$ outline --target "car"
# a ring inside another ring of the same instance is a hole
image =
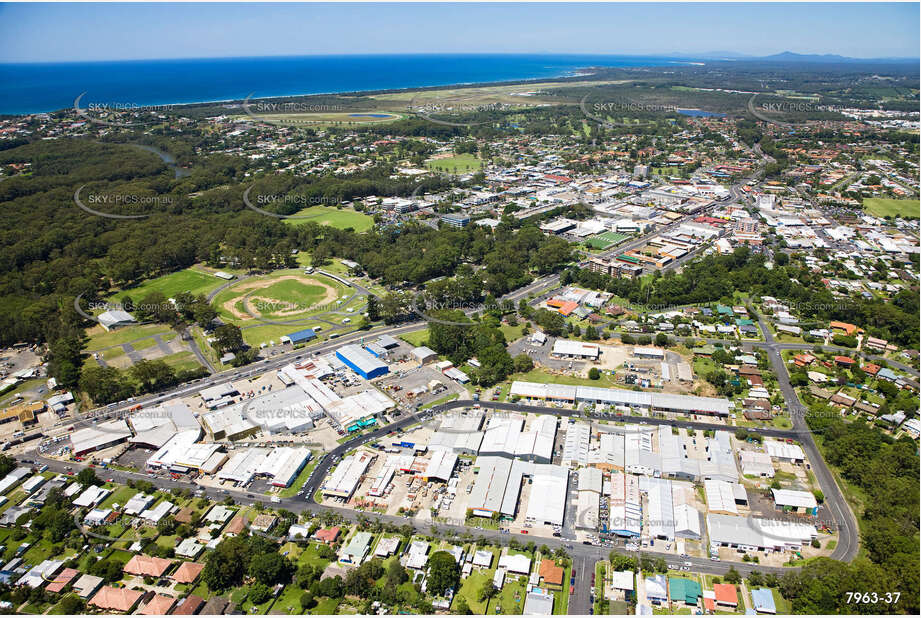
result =
[[[105,482],[110,483],[114,483],[114,479],[112,478],[110,478]]]
[[[527,535],[528,533],[528,531],[526,530],[520,530],[521,534],[523,534]]]
[[[570,588],[570,595],[573,595],[574,593],[574,586],[571,585]]]
[[[684,566],[688,567],[692,566],[692,563],[689,561],[685,561],[684,564]]]
[[[679,570],[679,565],[673,564],[668,564],[667,567],[671,570]]]

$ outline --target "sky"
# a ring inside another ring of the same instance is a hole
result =
[[[524,53],[641,55],[702,54],[719,50],[758,56],[784,52],[834,54],[862,58],[919,57],[919,2],[907,3],[713,4],[553,4],[549,3],[463,4],[382,3],[374,4],[236,4],[232,3],[110,4],[0,4],[0,63],[297,55],[451,53]]]

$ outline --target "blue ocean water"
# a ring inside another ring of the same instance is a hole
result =
[[[252,93],[254,98],[292,95],[391,89],[569,76],[586,67],[599,66],[613,67],[654,66],[686,63],[687,59],[602,55],[393,55],[280,57],[17,64],[0,64],[0,113],[17,114],[53,111],[73,106],[76,98],[83,93],[79,106],[85,108],[93,103],[109,106],[146,106],[244,99]]]

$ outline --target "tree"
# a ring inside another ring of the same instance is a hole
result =
[[[368,319],[372,322],[376,321],[380,319],[380,311],[377,297],[370,293],[367,299],[367,311]]]
[[[248,575],[267,586],[273,586],[279,583],[286,583],[291,578],[291,565],[287,558],[275,551],[255,555],[251,558],[248,570]]]
[[[729,571],[725,574],[724,578],[726,582],[733,584],[739,584],[742,578],[738,571],[734,567],[730,567]]]
[[[61,601],[58,607],[62,614],[69,615],[75,615],[84,613],[85,603],[80,597],[74,594],[67,594]]]
[[[517,373],[526,373],[532,370],[534,366],[533,360],[526,354],[520,354],[513,358],[514,372]]]
[[[267,585],[257,582],[251,585],[247,596],[249,601],[254,605],[260,605],[270,599],[272,595],[272,590]]]
[[[249,555],[249,549],[247,543],[242,537],[237,536],[223,539],[212,552],[207,555],[202,575],[203,579],[211,591],[220,591],[239,586],[242,582],[245,573]]]
[[[214,335],[216,340],[215,343],[219,353],[234,352],[241,350],[244,346],[241,329],[237,326],[232,324],[224,324],[215,328]]]
[[[309,610],[314,606],[315,602],[313,593],[309,591],[305,591],[301,596],[299,600],[300,605],[303,610]]]
[[[668,336],[664,333],[660,332],[655,335],[655,344],[660,347],[666,347],[668,344]]]
[[[763,585],[764,581],[763,575],[759,571],[753,570],[749,575],[748,580],[749,584],[755,587]]]
[[[78,474],[76,478],[77,482],[84,487],[87,487],[93,485],[101,485],[102,481],[97,476],[94,470],[90,468],[83,468]]]
[[[593,367],[588,370],[588,380],[597,380],[601,379],[601,373],[598,369],[598,367]]]
[[[445,551],[437,551],[430,556],[428,562],[428,576],[427,591],[433,595],[438,596],[444,596],[449,589],[456,590],[460,579],[460,568],[452,555]]]
[[[479,591],[478,595],[478,599],[480,602],[484,602],[494,597],[498,593],[498,589],[493,585],[492,581],[488,580],[483,582],[483,584]]]

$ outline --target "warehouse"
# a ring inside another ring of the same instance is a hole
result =
[[[698,460],[688,458],[680,436],[673,433],[672,428],[664,425],[659,427],[658,434],[658,439],[661,462],[661,473],[662,477],[693,481],[698,479],[700,475],[700,466]]]
[[[488,421],[480,448],[480,454],[486,456],[500,456],[512,458],[515,456],[518,439],[521,434],[524,423],[524,416],[512,413],[508,414],[495,413]]]
[[[520,434],[514,456],[537,463],[551,463],[553,455],[553,448],[556,436],[558,419],[554,416],[548,415],[537,415],[531,422],[528,430]]]
[[[745,476],[751,476],[763,478],[773,478],[775,473],[770,455],[761,452],[744,450],[739,454],[742,474]]]
[[[652,437],[652,430],[635,425],[625,427],[624,442],[624,471],[633,474],[639,474],[651,476],[661,474],[661,458],[660,454],[653,452]]]
[[[790,511],[816,516],[818,506],[816,498],[812,493],[804,491],[785,489],[772,489],[773,498],[776,505],[786,512]]]
[[[509,516],[514,516],[514,508],[509,514],[502,511],[503,504],[512,468],[513,461],[502,457],[486,456],[481,456],[476,459],[474,466],[477,476],[468,501],[468,508],[472,509],[475,515],[490,517],[495,512],[499,512]],[[516,490],[515,495],[516,503],[518,495]]]
[[[704,490],[709,512],[730,515],[739,515],[732,484],[728,482],[719,480],[704,480]]]
[[[356,490],[369,466],[374,458],[373,454],[363,451],[359,451],[342,459],[335,469],[327,478],[322,489],[324,495],[350,499]]]
[[[568,489],[569,472],[565,467],[548,464],[533,464],[531,495],[528,506],[526,521],[533,523],[559,526],[563,525]]]
[[[446,482],[451,478],[458,459],[455,453],[444,450],[434,450],[431,455],[423,476],[428,481],[437,481]]]
[[[664,351],[658,348],[646,347],[635,347],[633,351],[633,355],[638,358],[651,359],[660,361],[664,359]]]
[[[74,456],[82,456],[88,453],[110,447],[126,441],[133,435],[125,420],[119,419],[80,429],[71,434],[72,449]]]
[[[642,508],[638,477],[618,472],[611,474],[611,491],[609,513],[610,524],[608,530],[617,535],[627,537],[637,537],[641,535],[642,523]]]
[[[133,325],[137,323],[133,316],[123,310],[115,309],[104,312],[97,316],[98,323],[107,331],[119,328]]]
[[[419,346],[411,350],[412,356],[422,365],[437,361],[438,357],[437,353],[431,349],[425,346]]]
[[[711,513],[706,516],[711,545],[719,545],[745,551],[771,551],[799,550],[817,536],[816,527],[810,524],[794,522],[741,517]]]
[[[373,481],[368,493],[369,496],[376,497],[384,496],[387,492],[396,471],[396,467],[388,462],[380,470]]]
[[[675,540],[675,518],[672,499],[672,482],[666,479],[644,476],[640,480],[640,490],[647,495],[648,519],[647,517],[649,537],[671,541]]]
[[[266,434],[297,433],[308,431],[314,427],[314,422],[312,416],[311,399],[299,386],[270,392],[264,395],[248,400],[244,403],[235,405],[241,406],[240,412],[251,422],[259,426]],[[228,408],[228,413],[234,408]]]
[[[312,328],[307,328],[289,334],[280,338],[281,343],[289,342],[293,345],[298,345],[315,339],[317,335]]]
[[[700,513],[689,504],[680,504],[674,506],[675,523],[674,527],[676,537],[697,540],[701,540],[701,528]]]
[[[184,473],[190,470],[200,470],[221,448],[221,444],[209,443],[196,443],[200,431],[190,430],[177,434],[152,456],[147,461],[147,469],[168,469],[173,472]]]
[[[599,523],[599,509],[603,478],[601,470],[594,468],[584,468],[579,470],[578,481],[578,500],[575,527],[580,529],[597,530]]]
[[[566,431],[561,462],[563,466],[570,467],[586,466],[588,463],[588,453],[590,437],[590,426],[584,423],[579,422],[575,423],[570,423]]]
[[[805,459],[804,453],[801,447],[797,445],[771,440],[764,440],[764,446],[765,450],[770,457],[784,462],[799,463],[803,463]]]
[[[451,451],[457,454],[475,455],[479,452],[484,433],[480,431],[485,415],[482,410],[475,410],[468,412],[455,412],[442,417],[437,431],[433,433],[428,445],[429,449],[442,449]]]
[[[650,410],[688,414],[709,414],[721,416],[728,416],[730,409],[729,401],[721,398],[710,398],[693,396],[642,392],[620,389],[585,386],[572,386],[513,381],[510,391],[510,395],[528,399],[546,401],[557,401],[567,403],[591,403],[599,405],[628,407],[646,411]]]
[[[4,494],[12,488],[19,484],[22,480],[30,475],[30,469],[23,467],[18,467],[6,475],[0,483],[0,495]]]
[[[267,467],[271,470],[272,486],[284,488],[291,486],[303,468],[312,457],[312,452],[305,448],[297,448],[282,447],[274,449],[272,458],[267,460]]]
[[[136,435],[128,440],[133,446],[158,450],[170,439],[180,431],[197,430],[201,434],[201,428],[193,412],[186,404],[176,403],[140,411],[130,417],[129,421]]]
[[[734,454],[732,452],[729,433],[725,431],[715,431],[715,438],[708,438],[708,452],[710,457],[709,461],[701,461],[700,465],[702,478],[721,480],[734,483],[738,481],[738,471]]]
[[[552,349],[551,354],[558,357],[565,358],[586,359],[597,360],[600,356],[600,347],[594,344],[590,344],[578,341],[558,339],[554,342]]]
[[[335,353],[336,357],[357,374],[368,380],[387,374],[389,370],[387,365],[359,345],[354,344],[351,344],[340,347]]]
[[[588,459],[588,465],[606,472],[619,471],[624,471],[624,438],[623,434],[613,433],[601,433],[599,440],[599,448],[589,452]]]
[[[243,415],[243,404],[238,404],[231,407],[204,414],[201,418],[202,424],[215,440],[223,440],[236,441],[259,432],[259,427]]]

